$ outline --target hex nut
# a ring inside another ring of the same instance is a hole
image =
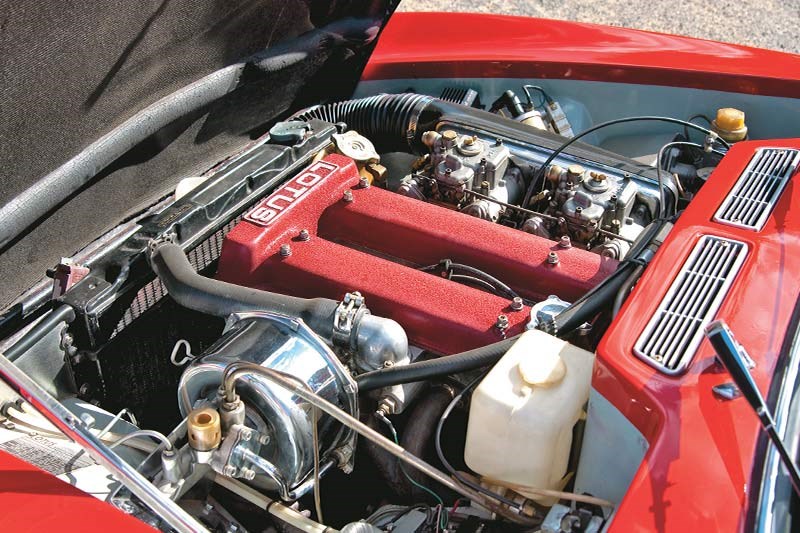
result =
[[[497,317],[496,327],[501,330],[506,330],[509,326],[509,320],[507,316],[507,315],[502,314]]]

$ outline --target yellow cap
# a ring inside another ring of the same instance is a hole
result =
[[[742,140],[747,136],[747,127],[745,123],[745,112],[734,108],[722,108],[717,111],[716,119],[712,122],[712,129],[717,133],[725,140],[730,142],[734,142]]]
[[[733,108],[722,108],[717,111],[716,120],[717,126],[723,130],[732,131],[737,130],[745,126],[745,115],[743,111]]]

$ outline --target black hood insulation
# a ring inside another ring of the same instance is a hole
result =
[[[265,131],[272,122],[296,108],[350,97],[379,33],[398,2],[391,0],[354,1],[284,0],[152,0],[134,3],[118,1],[63,4],[57,10],[23,2],[6,6],[0,39],[0,71],[3,79],[0,121],[0,224],[6,228],[0,248],[0,310],[33,283],[61,256],[69,256],[88,242],[171,191],[180,179],[200,174]],[[200,91],[163,115],[139,112],[202,79],[214,80],[207,92]],[[102,137],[113,149],[102,158],[79,161],[80,165],[66,166]],[[114,135],[134,119],[144,119],[120,136]],[[40,181],[66,170],[67,179]]]

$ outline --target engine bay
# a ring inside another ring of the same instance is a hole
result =
[[[681,130],[647,163],[583,143],[557,101],[539,87],[524,86],[525,103],[509,88],[487,107],[475,91],[450,87],[440,98],[414,93],[383,94],[304,109],[273,125],[268,133],[201,176],[185,179],[174,193],[105,246],[102,257],[64,260],[53,269],[53,297],[65,310],[56,328],[37,335],[23,349],[5,351],[11,360],[67,408],[169,500],[206,527],[218,531],[265,530],[267,518],[276,530],[441,531],[527,530],[600,532],[619,502],[648,445],[642,435],[591,386],[595,352],[610,323],[671,228],[732,143],[742,139],[743,115],[723,109],[706,129],[689,120],[653,116],[639,119],[672,123]],[[105,485],[102,497],[160,530],[171,529],[141,496],[124,483]],[[631,453],[627,470],[614,476],[604,471],[594,434],[610,426]],[[18,400],[2,414],[19,429],[57,439],[53,426]],[[601,495],[584,488],[606,474],[610,490]],[[44,327],[41,322],[15,337],[16,341]]]

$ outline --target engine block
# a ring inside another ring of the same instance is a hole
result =
[[[562,248],[553,241],[366,184],[352,159],[334,153],[308,167],[250,210],[245,217],[225,238],[217,276],[224,281],[304,297],[326,297],[339,300],[348,292],[360,291],[373,313],[399,321],[413,344],[443,355],[482,346],[522,331],[530,316],[530,308],[511,305],[511,300],[418,269],[448,259],[478,268],[498,278],[529,300],[540,301],[552,294],[569,301],[578,298],[611,273],[618,262],[578,248]]]

